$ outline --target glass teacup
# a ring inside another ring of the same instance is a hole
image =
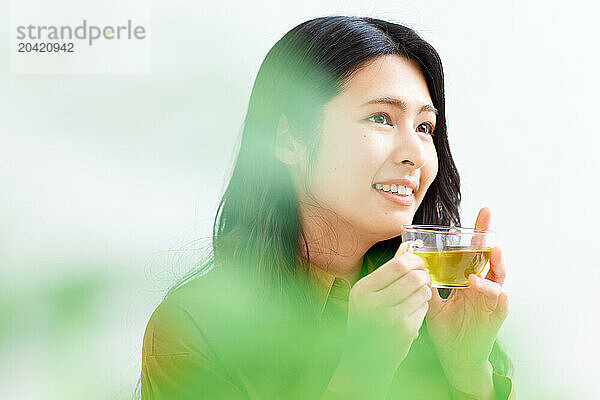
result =
[[[432,286],[439,288],[469,288],[468,277],[471,273],[479,276],[485,267],[489,260],[495,237],[495,232],[488,230],[451,226],[425,225],[402,225],[401,230],[402,242],[409,242],[414,253],[424,260],[426,268],[432,279]]]

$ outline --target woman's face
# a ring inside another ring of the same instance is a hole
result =
[[[377,58],[355,73],[347,82],[342,92],[325,105],[323,128],[320,146],[312,167],[313,173],[308,184],[312,195],[318,202],[345,220],[354,232],[364,239],[369,238],[375,242],[399,235],[401,225],[411,223],[415,213],[437,173],[438,165],[437,155],[431,134],[436,124],[436,115],[426,82],[416,62],[394,55],[385,55]],[[380,185],[389,185],[390,190],[394,189],[393,184],[412,187],[413,194],[401,196],[376,189]],[[300,193],[300,200],[309,202],[304,193]]]

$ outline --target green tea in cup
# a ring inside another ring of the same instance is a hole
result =
[[[401,228],[402,242],[415,241],[412,246],[413,252],[424,260],[426,268],[432,279],[432,286],[439,288],[469,288],[468,278],[470,274],[480,275],[489,260],[494,237],[493,231],[451,226],[425,225],[403,225]]]

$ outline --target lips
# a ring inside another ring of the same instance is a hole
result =
[[[405,206],[411,206],[414,201],[414,194],[412,193],[408,195],[399,194],[391,192],[388,192],[375,188],[375,185],[373,185],[373,190],[374,190],[388,200],[392,201],[394,203]]]

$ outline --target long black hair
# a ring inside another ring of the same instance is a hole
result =
[[[287,116],[291,134],[307,146],[309,159],[313,159],[319,146],[320,130],[324,105],[338,94],[345,81],[366,63],[382,55],[395,54],[417,62],[426,81],[433,104],[439,111],[433,138],[438,157],[438,172],[413,218],[414,224],[460,225],[460,179],[449,147],[445,114],[444,81],[442,63],[436,50],[413,30],[403,25],[369,17],[329,16],[311,19],[291,29],[271,48],[261,65],[253,86],[243,127],[240,147],[231,178],[219,204],[213,226],[212,250],[199,267],[189,273],[168,292],[167,297],[184,284],[214,268],[238,268],[241,276],[254,278],[266,292],[283,294],[285,298],[306,296],[306,280],[298,279],[300,242],[308,254],[305,267],[310,261],[310,255],[299,217],[298,200],[289,170],[274,154],[276,132],[281,115]],[[376,244],[364,255],[378,267],[391,258],[401,242],[400,236]],[[490,357],[495,370],[507,374],[511,366],[508,358],[496,343]]]

